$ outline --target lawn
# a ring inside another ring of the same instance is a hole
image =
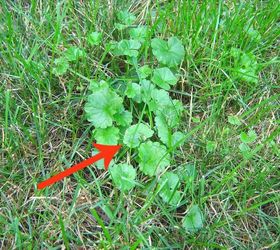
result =
[[[275,0],[222,1],[160,0],[123,1],[117,0],[97,1],[47,1],[1,0],[0,9],[0,241],[0,249],[280,249],[280,135],[279,34],[280,4]],[[44,189],[38,189],[37,184],[98,153],[92,144],[95,143],[107,145],[122,145],[106,171],[102,160]]]

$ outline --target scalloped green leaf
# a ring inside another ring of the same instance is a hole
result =
[[[168,66],[173,67],[179,65],[182,61],[184,57],[185,53],[184,46],[183,46],[181,41],[176,37],[171,37],[167,41],[157,38],[152,39],[151,45],[152,47],[152,51],[155,56],[159,62]]]
[[[137,40],[143,43],[148,37],[148,30],[147,26],[145,26],[141,25],[143,26],[139,26],[135,28],[131,28],[129,31],[130,38],[132,39]]]
[[[54,65],[55,65],[53,69],[52,68],[52,73],[53,73],[57,76],[58,76],[62,75],[66,73],[69,67],[69,63],[68,62],[64,57],[61,57],[54,60]]]
[[[68,48],[65,52],[65,58],[69,61],[75,61],[86,56],[86,53],[84,49],[81,49],[75,46],[72,46]]]
[[[95,45],[99,45],[101,43],[102,39],[102,37],[103,37],[101,32],[94,31],[96,32],[91,32],[87,37],[87,41],[91,46]]]
[[[125,25],[131,25],[135,22],[136,18],[136,16],[126,10],[122,10],[117,13],[117,17],[118,21]]]
[[[163,115],[169,127],[172,128],[178,127],[179,124],[181,119],[184,108],[183,109],[183,104],[178,100],[172,100],[169,96],[168,92],[164,90],[160,90],[154,89],[151,94],[152,96],[152,103],[150,100],[149,105],[150,109],[157,115]]]
[[[242,124],[237,116],[233,116],[231,115],[229,116],[228,117],[228,122],[233,125],[237,125],[238,126]]]
[[[160,144],[161,143],[148,141],[146,142],[141,144],[139,148],[139,162],[140,170],[145,174],[151,177],[158,174],[163,171],[165,167],[167,167],[170,163],[170,157],[165,146]]]
[[[149,105],[150,105],[151,97],[152,99],[152,94],[155,89],[155,86],[148,80],[144,80],[146,79],[142,80],[140,84],[141,88],[141,93],[142,101],[148,104]]]
[[[203,215],[200,209],[197,205],[193,205],[190,209],[186,215],[183,220],[183,226],[187,231],[192,233],[196,232],[203,227],[204,216]]]
[[[154,132],[150,129],[148,125],[141,123],[130,126],[125,132],[124,137],[124,144],[131,148],[134,148],[140,145],[140,142],[144,141],[149,138],[152,137]]]
[[[110,145],[114,145],[118,144],[119,136],[119,129],[115,127],[108,127],[106,128],[96,128],[94,131],[94,138],[95,138],[97,143],[101,144]]]
[[[230,52],[231,56],[234,58],[234,69],[233,73],[236,77],[237,78],[250,83],[257,83],[258,81],[258,64],[255,56],[251,53],[246,53],[241,50],[237,48],[231,48]]]
[[[103,83],[93,91],[92,95],[89,95],[87,101],[85,105],[85,110],[87,117],[88,121],[92,123],[95,127],[100,128],[106,128],[112,126],[114,118],[114,115],[123,110],[122,99],[109,87],[107,83]]]
[[[132,167],[134,166],[125,163],[123,164],[119,164],[115,165],[109,169],[112,179],[114,183],[120,191],[125,192],[130,190],[135,186],[136,170]]]
[[[257,139],[257,135],[255,131],[253,130],[249,130],[249,132],[248,133],[242,132],[241,131],[240,138],[242,142],[247,144],[248,143],[252,143]]]
[[[118,113],[114,115],[114,119],[119,126],[123,126],[124,127],[129,126],[132,122],[132,113],[128,111],[124,110],[123,110]]]
[[[167,173],[163,174],[159,180],[159,183],[162,188],[159,194],[163,201],[174,206],[178,205],[178,204],[180,200],[180,193],[177,189],[179,188],[180,184],[180,180],[178,175],[171,172],[165,172]]]
[[[184,142],[184,138],[185,136],[182,132],[178,131],[177,131],[172,134],[172,132],[168,125],[166,120],[163,114],[158,114],[155,118],[155,123],[158,133],[158,135],[161,141],[169,148],[177,146],[175,147],[177,147],[181,146]]]
[[[140,67],[138,71],[139,71],[139,74],[141,79],[146,79],[150,74],[151,76],[152,70],[148,65],[143,65],[145,66]]]
[[[153,82],[160,87],[166,90],[168,90],[170,89],[170,85],[175,85],[177,82],[177,78],[169,68],[165,67],[161,68],[159,68],[154,70],[153,77],[151,78],[152,82]]]
[[[138,55],[138,50],[141,46],[141,44],[139,41],[130,39],[131,40],[128,40],[124,39],[117,43],[114,49],[113,48],[113,53],[118,56],[127,55],[125,56],[133,57],[137,57]]]
[[[139,84],[132,82],[133,83],[128,83],[127,86],[125,93],[125,95],[129,98],[133,99],[135,102],[140,103],[142,101],[141,94],[141,86]]]

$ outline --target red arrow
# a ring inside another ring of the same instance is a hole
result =
[[[99,160],[104,159],[104,162],[105,170],[107,170],[110,163],[110,162],[114,156],[121,147],[121,145],[109,145],[93,144],[99,151],[99,153],[94,156],[87,159],[81,162],[50,178],[38,184],[37,187],[38,189],[42,189],[53,184],[53,183],[57,182],[66,177],[78,171]]]

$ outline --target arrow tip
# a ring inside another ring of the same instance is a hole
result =
[[[103,155],[104,161],[105,170],[108,170],[109,165],[111,161],[114,156],[118,151],[121,147],[121,145],[105,145],[101,144],[93,143],[93,146],[98,149],[101,154]]]

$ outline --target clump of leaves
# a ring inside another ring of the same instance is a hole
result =
[[[117,22],[116,27],[125,38],[121,40],[108,42],[110,51],[115,57],[120,57],[121,61],[127,63],[126,71],[121,68],[117,71],[118,79],[106,79],[101,76],[98,80],[91,82],[85,106],[85,111],[87,119],[94,128],[93,135],[98,144],[122,144],[129,155],[129,164],[125,163],[115,164],[109,168],[110,174],[115,185],[120,191],[125,192],[135,187],[135,180],[138,171],[152,179],[166,171],[166,168],[175,162],[174,155],[176,149],[184,144],[185,136],[180,127],[184,109],[182,102],[171,97],[168,91],[178,82],[180,74],[179,66],[183,61],[185,54],[183,43],[176,37],[171,37],[166,41],[155,37],[150,41],[151,35],[146,26],[135,26],[136,16],[126,11],[120,11],[117,15]],[[173,206],[177,206],[181,198],[180,185],[182,180],[171,170],[162,175],[158,182],[160,189],[159,196],[167,203]],[[88,35],[87,42],[91,45],[98,45],[103,37],[99,33],[93,32]],[[145,52],[150,47],[152,51],[151,57],[147,57]],[[80,56],[81,52],[75,52],[76,61]],[[101,161],[100,166],[105,165]]]

